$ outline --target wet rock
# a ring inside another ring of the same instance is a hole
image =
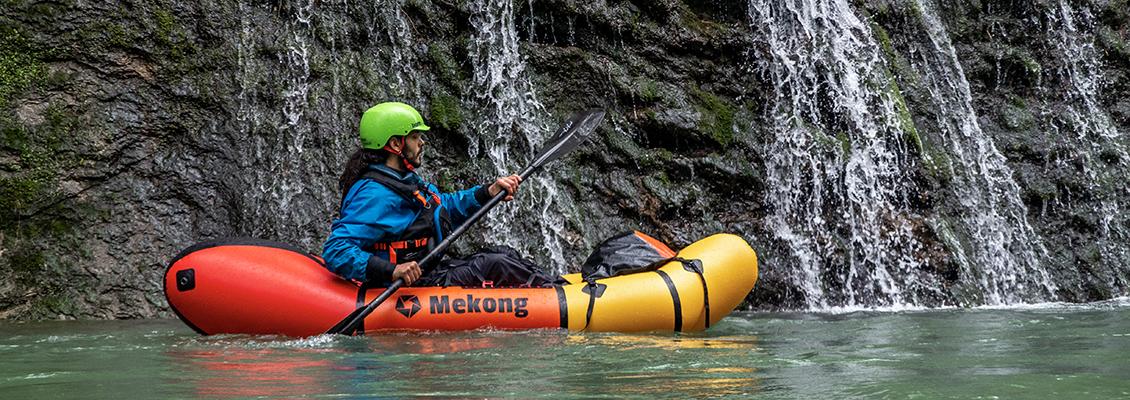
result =
[[[0,9],[0,255],[0,318],[127,318],[169,316],[160,287],[167,260],[197,241],[228,236],[253,236],[289,242],[316,253],[337,210],[337,173],[356,143],[353,133],[359,113],[377,101],[398,100],[418,104],[435,130],[427,173],[450,189],[489,178],[497,169],[475,151],[488,141],[480,115],[490,94],[476,92],[471,3],[411,0],[397,13],[362,2],[253,3],[212,0],[197,3],[125,2],[38,2],[15,0]],[[512,4],[520,55],[545,111],[541,124],[551,126],[577,108],[604,107],[611,113],[598,139],[546,176],[574,202],[564,207],[564,259],[577,260],[612,232],[639,227],[679,246],[720,230],[741,234],[759,250],[764,272],[749,302],[762,309],[802,308],[810,299],[796,278],[798,262],[769,216],[764,150],[773,140],[772,84],[751,69],[763,44],[748,24],[748,1],[637,0],[611,3],[552,0]],[[1073,266],[1054,272],[1061,298],[1080,302],[1126,293],[1128,254],[1109,250],[1127,239],[1130,104],[1124,2],[1078,5],[1083,43],[1093,43],[1103,62],[1090,67],[1051,50],[1065,38],[1052,16],[1059,2],[958,2],[940,12],[971,87],[977,121],[1006,159],[1051,265]],[[936,278],[935,287],[911,289],[926,305],[978,303],[978,294],[956,284],[963,276],[953,254],[970,241],[938,223],[961,199],[949,195],[959,155],[941,144],[937,103],[925,81],[931,71],[914,70],[908,42],[923,39],[922,14],[908,2],[869,0],[851,4],[872,29],[891,82],[871,83],[899,96],[906,164],[919,193],[906,193],[909,213],[891,213],[886,227],[911,226],[921,269],[904,273]],[[820,266],[840,299],[852,283],[842,278],[845,261]],[[847,154],[852,150],[848,133],[829,136],[812,151]],[[827,243],[834,260],[846,260],[851,243]],[[1082,101],[1074,88],[1090,81],[1096,96]],[[812,110],[838,129],[836,109]],[[489,236],[469,237],[462,250],[486,244]],[[832,229],[850,229],[842,216],[828,215]],[[1108,114],[1107,125],[1082,103]],[[530,150],[519,139],[513,153]],[[1087,70],[1095,67],[1098,80],[1089,81]]]

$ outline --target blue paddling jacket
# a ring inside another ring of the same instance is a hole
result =
[[[459,225],[491,198],[486,186],[480,185],[461,191],[441,194],[435,185],[425,182],[414,172],[402,173],[383,165],[371,164],[344,196],[338,217],[333,221],[330,235],[324,244],[322,256],[327,269],[344,278],[368,283],[372,286],[387,286],[396,264],[420,259],[443,238],[449,225]]]

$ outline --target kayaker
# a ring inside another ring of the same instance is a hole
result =
[[[364,283],[371,287],[386,287],[398,278],[404,279],[406,285],[437,286],[543,286],[554,279],[539,271],[537,266],[509,247],[491,247],[464,259],[444,260],[432,271],[424,271],[418,263],[452,228],[460,224],[491,198],[504,190],[509,193],[504,200],[512,201],[519,188],[522,179],[516,175],[496,178],[493,183],[450,193],[441,193],[435,185],[426,182],[414,171],[422,164],[426,141],[425,134],[430,129],[416,109],[404,103],[386,102],[370,108],[360,118],[359,133],[362,147],[352,154],[339,180],[342,197],[339,214],[333,222],[330,234],[323,247],[323,258],[328,269],[342,277]]]

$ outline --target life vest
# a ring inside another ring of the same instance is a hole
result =
[[[427,185],[421,181],[415,183],[402,181],[380,171],[368,170],[362,174],[361,178],[370,179],[386,187],[399,196],[416,211],[416,217],[400,235],[397,240],[389,242],[378,242],[373,245],[372,251],[387,251],[390,263],[395,264],[422,259],[450,230],[450,218],[438,194],[430,191]]]

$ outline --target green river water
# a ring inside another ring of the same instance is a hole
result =
[[[409,332],[353,337],[290,338],[235,336],[200,337],[176,320],[67,322],[0,322],[0,399],[81,398],[402,398],[406,397],[477,398],[695,398],[702,397],[820,399],[866,398],[1061,399],[1130,398],[1130,299],[1083,305],[1040,305],[1015,308],[823,313],[734,313],[707,332],[694,334],[583,334],[554,331],[429,333]]]

